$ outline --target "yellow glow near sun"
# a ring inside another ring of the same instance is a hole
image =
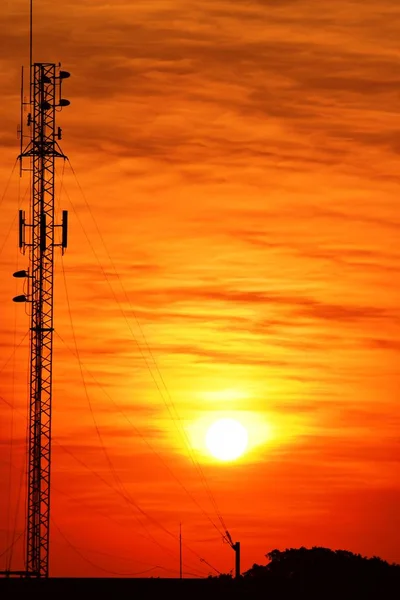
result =
[[[233,419],[225,418],[214,422],[208,429],[206,435],[206,445],[210,453],[216,458],[223,461],[235,460],[245,452],[248,442],[248,433],[245,427],[239,422]]]
[[[275,428],[265,414],[249,410],[209,410],[200,415],[195,415],[191,421],[187,424],[186,429],[192,449],[199,453],[199,458],[207,462],[213,461],[226,462],[237,460],[256,460],[262,446],[273,444],[276,437]]]

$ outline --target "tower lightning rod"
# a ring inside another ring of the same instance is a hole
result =
[[[61,138],[61,128],[56,126],[56,113],[71,103],[61,96],[62,81],[70,76],[69,72],[60,70],[60,65],[46,62],[33,62],[33,41],[32,28],[33,0],[30,0],[30,65],[29,100],[25,102],[23,94],[23,78],[21,83],[22,93],[22,118],[26,109],[28,113],[26,123],[20,123],[21,149],[19,157],[22,172],[27,170],[31,175],[30,222],[26,222],[24,211],[19,210],[19,246],[22,252],[29,248],[29,269],[15,272],[14,277],[27,279],[27,293],[14,298],[15,302],[28,302],[30,322],[29,411],[27,503],[26,568],[25,574],[29,577],[48,577],[49,565],[50,497],[53,341],[53,299],[54,247],[60,247],[65,252],[67,245],[67,211],[63,211],[62,223],[55,224],[55,158],[67,159],[59,145]],[[57,228],[61,228],[60,241],[57,234]],[[30,166],[23,168],[27,158]],[[27,143],[24,150],[25,138]]]
[[[32,75],[33,53],[33,0],[30,0],[30,17],[29,40],[29,63],[30,67],[29,90],[29,97],[31,103],[32,101]],[[22,122],[21,125],[22,127]]]

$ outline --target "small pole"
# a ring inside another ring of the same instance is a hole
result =
[[[180,565],[180,579],[184,578],[183,577],[182,564],[182,527],[180,522],[179,537],[179,547]]]
[[[240,578],[240,542],[236,542],[232,547],[235,552],[235,577],[236,579]]]

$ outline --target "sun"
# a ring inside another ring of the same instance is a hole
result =
[[[208,429],[206,435],[206,445],[210,453],[216,458],[223,461],[229,461],[237,459],[245,452],[248,442],[248,434],[246,428],[239,422],[230,418],[223,418],[213,423]]]

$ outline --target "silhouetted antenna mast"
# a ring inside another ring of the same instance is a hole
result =
[[[63,254],[67,246],[67,211],[63,211],[61,224],[56,224],[54,205],[55,175],[55,158],[67,159],[59,145],[61,130],[56,124],[56,112],[69,105],[69,101],[61,97],[62,81],[70,76],[68,72],[60,70],[60,65],[44,62],[33,62],[33,1],[30,0],[30,67],[29,100],[24,100],[24,88],[23,71],[21,81],[21,123],[19,131],[21,138],[21,151],[19,156],[21,171],[30,171],[32,183],[30,215],[31,221],[27,223],[24,210],[19,212],[19,247],[23,253],[29,247],[29,269],[14,273],[15,278],[27,278],[27,294],[16,296],[13,301],[28,303],[30,315],[30,356],[28,478],[26,557],[26,577],[47,577],[49,569],[50,485],[51,463],[52,362],[53,358],[53,292],[54,248],[60,246]],[[61,228],[61,235],[56,235],[57,228]],[[28,112],[25,125],[22,118]],[[24,168],[28,158],[29,166]]]
[[[180,522],[179,535],[179,552],[180,564],[180,568],[179,573],[180,571],[180,579],[184,578],[183,577],[182,560],[182,525]]]

